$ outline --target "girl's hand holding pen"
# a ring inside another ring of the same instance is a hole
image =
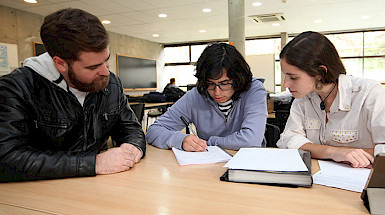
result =
[[[199,152],[206,151],[207,149],[207,144],[205,140],[201,139],[194,135],[191,134],[184,138],[184,139],[182,143],[182,148],[184,151]]]

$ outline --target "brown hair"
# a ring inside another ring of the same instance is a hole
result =
[[[286,45],[281,52],[280,55],[281,60],[285,59],[288,64],[295,66],[304,71],[309,75],[313,77],[320,76],[322,84],[333,83],[337,83],[338,78],[340,74],[346,74],[346,71],[344,67],[337,51],[333,44],[325,36],[321,34],[316,32],[309,31],[301,33],[297,36]],[[327,68],[327,73],[323,68],[319,67],[322,65]]]
[[[85,11],[78,9],[66,8],[53,13],[45,17],[43,25],[42,24],[40,34],[46,50],[47,50],[51,57],[57,56],[69,62],[72,62],[78,59],[79,53],[80,51],[89,52],[99,52],[108,47],[108,35],[106,30],[103,25],[97,17]]]

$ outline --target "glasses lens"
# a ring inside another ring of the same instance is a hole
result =
[[[230,90],[232,86],[232,85],[233,84],[230,83],[226,84],[220,85],[220,88],[224,91]]]
[[[232,83],[229,83],[225,84],[209,84],[207,89],[210,90],[214,90],[217,85],[222,91],[226,91],[231,89],[232,87]]]
[[[209,84],[207,89],[210,90],[214,90],[216,86],[215,84]]]

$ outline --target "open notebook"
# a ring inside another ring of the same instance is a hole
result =
[[[231,159],[232,156],[225,151],[221,148],[217,146],[208,146],[208,150],[203,152],[188,152],[176,149],[177,148],[172,148],[172,152],[173,151],[177,161],[179,165],[183,166],[186,165],[206,164],[217,163],[226,162]]]

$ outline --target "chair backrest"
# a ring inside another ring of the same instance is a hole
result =
[[[130,105],[132,110],[133,110],[140,124],[141,124],[142,120],[143,120],[144,112],[144,108],[145,104],[143,103],[138,103],[140,104],[136,104]]]
[[[264,134],[266,141],[266,147],[277,147],[276,144],[280,137],[280,130],[278,126],[267,123],[266,122],[265,136]]]

